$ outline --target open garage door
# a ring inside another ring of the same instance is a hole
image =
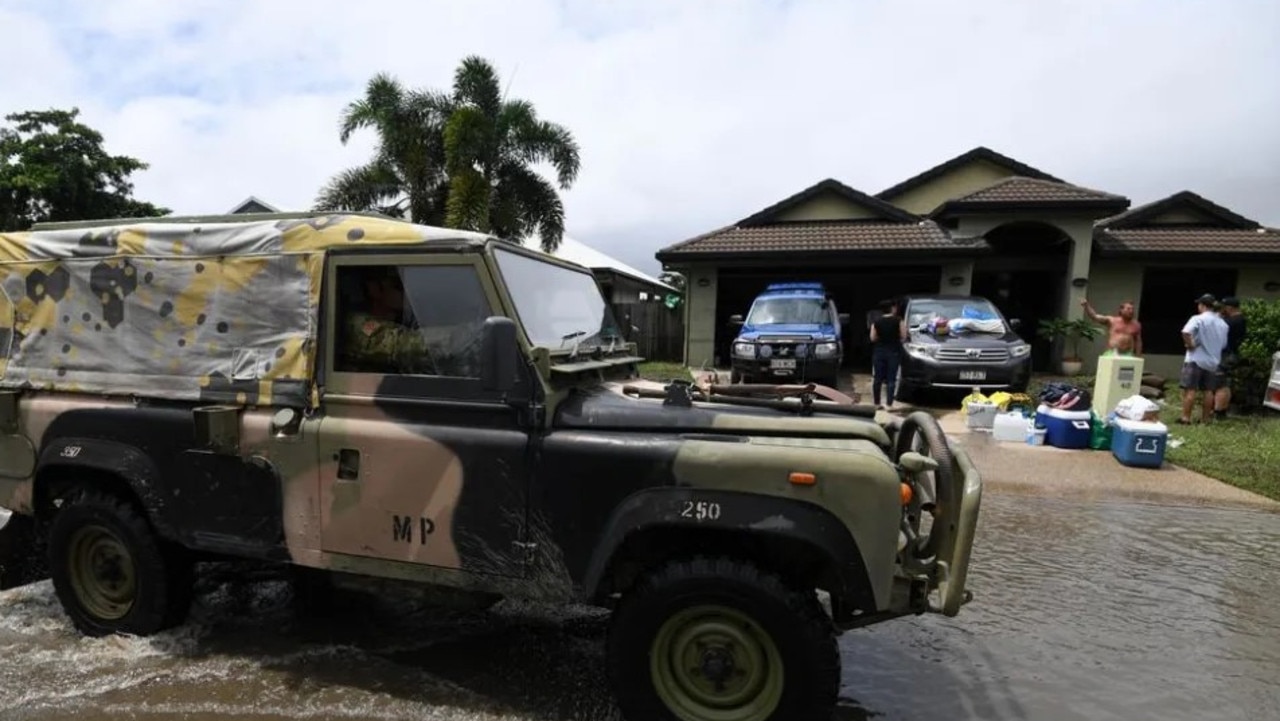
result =
[[[866,313],[876,308],[880,300],[910,293],[938,293],[941,270],[941,266],[890,266],[843,268],[820,268],[812,266],[770,268],[766,271],[755,268],[720,268],[718,272],[716,311],[716,354],[722,367],[727,366],[732,342],[738,329],[729,323],[730,315],[747,313],[753,300],[770,282],[822,282],[834,300],[839,312],[850,314],[850,323],[845,328],[845,369],[865,370],[870,368],[870,353]]]

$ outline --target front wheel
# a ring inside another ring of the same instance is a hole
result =
[[[176,551],[163,546],[142,514],[124,499],[85,488],[74,493],[58,511],[49,530],[49,563],[54,589],[66,613],[80,632],[93,637],[119,633],[146,636],[182,622],[191,601],[191,564]]]
[[[834,628],[813,593],[790,588],[778,577],[737,559],[701,559],[673,562],[645,577],[623,600],[613,617],[608,644],[610,684],[626,719],[674,721],[775,721],[831,718],[837,698],[840,668]]]

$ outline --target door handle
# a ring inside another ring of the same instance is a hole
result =
[[[333,459],[338,462],[337,478],[341,480],[357,480],[359,473],[360,457],[360,453],[357,449],[343,448],[334,454]]]

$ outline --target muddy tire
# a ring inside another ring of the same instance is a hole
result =
[[[778,577],[745,562],[723,558],[673,562],[644,577],[621,602],[612,619],[607,652],[610,684],[625,719],[661,721],[708,721],[731,718],[737,721],[830,720],[838,694],[840,664],[834,629],[813,593],[790,588]]]
[[[179,549],[171,548],[156,536],[141,512],[125,500],[103,492],[85,489],[73,492],[53,518],[49,532],[49,566],[55,591],[64,610],[80,633],[95,637],[118,633],[147,636],[183,622],[190,607],[193,586],[191,563]]]

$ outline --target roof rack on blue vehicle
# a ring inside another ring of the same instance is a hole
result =
[[[765,292],[786,291],[794,291],[798,290],[824,292],[825,290],[824,285],[819,282],[785,282],[781,283],[772,283],[767,286]]]

